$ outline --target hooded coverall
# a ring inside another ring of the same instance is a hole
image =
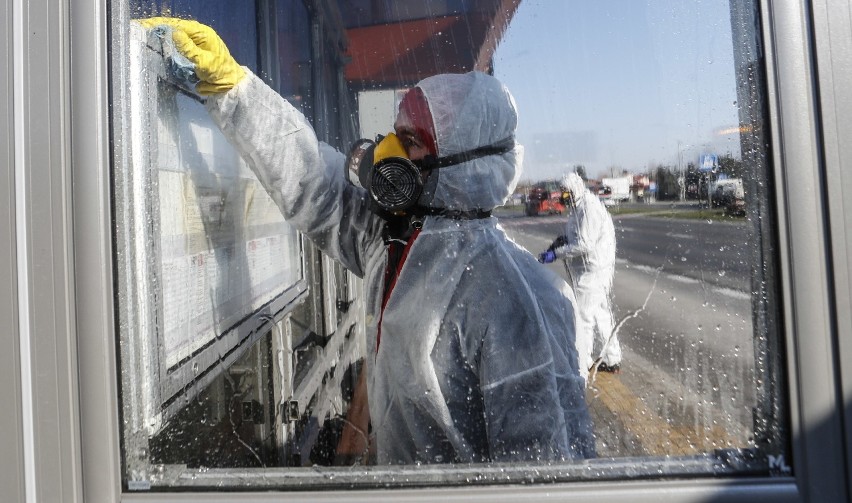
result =
[[[581,177],[574,172],[563,177],[563,188],[572,194],[574,208],[567,218],[564,235],[551,246],[557,257],[563,259],[576,296],[577,306],[577,347],[581,360],[581,369],[590,369],[598,355],[609,368],[621,364],[622,354],[619,342],[613,331],[614,325],[611,304],[611,294],[614,272],[616,244],[613,221],[602,202],[587,189]]]
[[[573,459],[594,456],[594,442],[574,340],[573,295],[565,283],[540,268],[533,256],[508,239],[495,218],[455,219],[438,216],[426,216],[382,312],[387,251],[382,235],[385,222],[371,211],[366,191],[345,182],[342,155],[320,144],[305,117],[251,72],[227,93],[211,95],[206,105],[215,122],[246,159],[287,220],[333,258],[365,280],[368,352],[366,364],[369,407],[379,464]],[[438,154],[443,156],[487,145],[514,134],[517,118],[513,98],[495,78],[479,73],[434,76],[420,83],[434,118]],[[507,199],[520,176],[521,147],[507,153],[480,158],[433,172],[421,202],[431,207],[452,210],[490,210]],[[381,321],[380,345],[375,338]]]

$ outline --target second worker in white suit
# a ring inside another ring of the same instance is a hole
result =
[[[574,172],[564,176],[562,183],[564,190],[569,193],[571,210],[565,226],[565,230],[539,258],[540,262],[547,263],[559,259],[563,259],[575,292],[577,303],[577,347],[580,357],[581,368],[590,369],[600,359],[599,371],[620,371],[622,352],[616,335],[613,331],[614,323],[611,302],[611,295],[614,272],[616,245],[613,221],[603,203],[587,189],[581,177]]]

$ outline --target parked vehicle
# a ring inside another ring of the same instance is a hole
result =
[[[624,202],[629,201],[631,194],[630,189],[633,181],[631,176],[625,176],[613,178],[601,178],[601,187],[598,192],[599,198],[607,205],[612,205]]]
[[[745,204],[743,184],[739,177],[734,179],[725,179],[717,181],[711,194],[711,203],[713,207],[725,209],[726,213],[733,215],[745,215]]]
[[[555,182],[541,182],[531,188],[526,200],[525,209],[526,216],[534,216],[542,214],[554,215],[555,214],[562,214],[566,211],[565,198],[561,190],[554,186]]]

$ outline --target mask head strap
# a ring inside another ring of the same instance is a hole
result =
[[[478,208],[470,210],[450,210],[443,208],[438,208],[418,207],[414,210],[417,215],[428,216],[435,216],[457,220],[472,220],[489,218],[493,213],[489,210],[485,210]]]
[[[508,137],[493,144],[481,147],[455,154],[439,158],[431,155],[415,162],[421,169],[437,169],[454,165],[490,155],[499,155],[511,151],[515,146],[515,141],[514,137]]]

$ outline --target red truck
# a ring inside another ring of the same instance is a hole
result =
[[[542,182],[531,187],[527,195],[525,206],[525,214],[528,216],[536,216],[542,214],[546,214],[550,215],[557,214],[563,214],[565,211],[565,200],[566,196],[559,187],[556,182]]]

